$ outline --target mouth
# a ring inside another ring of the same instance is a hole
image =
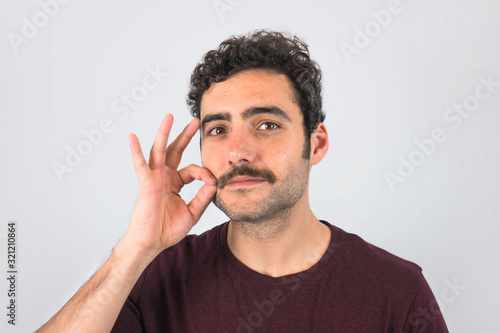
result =
[[[236,176],[227,182],[226,187],[232,188],[243,187],[248,187],[257,185],[265,182],[267,181],[261,178],[246,176]]]

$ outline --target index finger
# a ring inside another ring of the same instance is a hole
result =
[[[165,165],[173,169],[177,169],[182,157],[183,152],[197,131],[200,126],[200,122],[198,118],[194,118],[184,129],[179,135],[167,148],[166,152]]]

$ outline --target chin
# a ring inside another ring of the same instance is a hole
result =
[[[225,198],[216,196],[213,201],[216,207],[217,207],[228,216],[231,220],[238,221],[245,221],[250,219],[254,219],[259,213],[255,211],[255,207],[259,204],[247,199],[235,198],[231,200],[226,200]]]

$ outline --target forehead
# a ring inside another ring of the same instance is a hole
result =
[[[297,103],[295,88],[289,78],[285,75],[262,69],[253,69],[240,72],[230,77],[224,81],[212,84],[210,88],[203,94],[200,105],[200,119],[209,114],[224,112],[233,114],[237,113],[241,114],[246,110],[256,107],[276,107],[286,112],[290,117],[301,116],[299,107]]]

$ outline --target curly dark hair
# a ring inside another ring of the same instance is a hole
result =
[[[200,119],[200,105],[203,93],[210,88],[212,83],[221,82],[239,72],[250,69],[265,69],[287,75],[295,88],[297,102],[302,112],[306,141],[306,148],[303,155],[309,157],[310,138],[312,133],[325,118],[325,114],[322,109],[321,84],[322,75],[321,70],[316,62],[310,58],[307,44],[297,37],[274,31],[258,30],[245,36],[232,36],[221,43],[217,49],[209,51],[203,56],[202,60],[195,68],[191,76],[190,89],[186,100],[193,116]]]

